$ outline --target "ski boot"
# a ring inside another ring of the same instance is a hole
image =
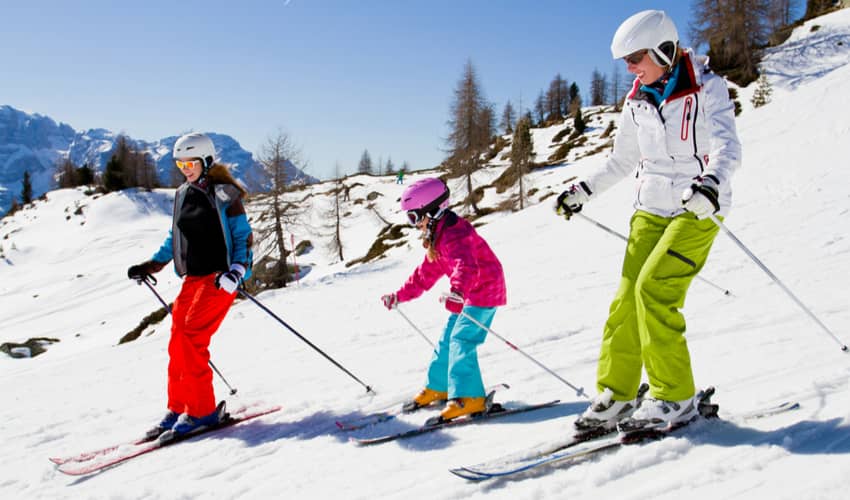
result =
[[[717,417],[718,405],[711,403],[710,399],[714,392],[714,387],[709,387],[708,389],[699,391],[694,397],[679,401],[670,401],[652,398],[647,398],[635,412],[628,418],[621,421],[618,425],[618,430],[624,434],[658,431],[664,433],[680,428],[702,417],[707,418]]]
[[[589,406],[574,423],[574,427],[577,436],[602,435],[614,431],[617,427],[618,422],[631,416],[640,405],[646,392],[649,388],[648,384],[642,383],[639,388],[636,399],[624,401],[616,401],[612,399],[613,394],[611,390],[606,388],[603,392],[596,396]]]
[[[402,409],[406,414],[436,403],[441,403],[447,399],[447,392],[443,391],[436,391],[426,387],[419,392],[413,399],[413,400],[404,404]]]
[[[159,436],[159,441],[165,441],[177,438],[181,438],[198,432],[209,427],[214,427],[226,421],[229,417],[225,409],[225,401],[221,401],[213,412],[203,417],[193,417],[186,413],[180,415],[172,428]]]
[[[148,441],[156,439],[163,433],[171,429],[178,420],[179,414],[173,411],[169,410],[158,424],[145,432],[143,440]]]

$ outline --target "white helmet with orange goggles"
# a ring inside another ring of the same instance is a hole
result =
[[[611,45],[611,51],[614,59],[625,58],[639,51],[647,51],[655,64],[661,67],[668,67],[672,65],[677,51],[679,39],[678,33],[674,23],[662,10],[645,10],[630,17],[621,24],[614,35]]]
[[[173,157],[176,162],[178,158],[197,158],[201,160],[204,172],[206,172],[213,164],[215,160],[215,150],[213,142],[207,135],[199,133],[190,133],[182,136],[175,142],[173,150]]]

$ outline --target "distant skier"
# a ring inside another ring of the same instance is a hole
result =
[[[663,11],[646,10],[629,17],[616,31],[611,46],[613,58],[622,58],[636,78],[622,110],[612,154],[599,170],[572,184],[557,199],[556,210],[568,219],[590,200],[637,170],[637,189],[620,286],[611,305],[609,317],[604,329],[596,379],[599,395],[574,424],[579,431],[614,426],[629,416],[628,429],[644,426],[662,428],[693,419],[697,414],[694,380],[685,336],[685,321],[681,311],[689,285],[705,263],[718,229],[708,215],[726,216],[731,203],[731,176],[741,163],[741,147],[736,131],[734,109],[725,81],[707,68],[707,58],[679,48],[676,26]],[[650,397],[640,402],[635,399],[644,367],[650,383]]]
[[[424,260],[397,292],[383,295],[381,299],[385,307],[391,310],[399,303],[415,299],[431,288],[443,276],[449,277],[450,295],[444,304],[451,314],[434,352],[428,371],[426,386],[407,406],[411,409],[425,406],[448,399],[448,403],[442,411],[441,419],[448,420],[485,411],[485,392],[477,356],[477,346],[484,342],[488,331],[473,323],[466,315],[489,327],[492,323],[496,308],[506,304],[506,288],[501,264],[484,239],[478,234],[470,223],[449,209],[449,189],[441,179],[427,178],[418,181],[406,188],[401,199],[401,207],[406,213],[409,223],[422,231],[423,246],[427,251]]]
[[[404,170],[399,170],[397,173],[396,183],[399,184],[403,184],[404,182],[404,174],[405,174]]]
[[[140,279],[159,271],[172,259],[178,276],[185,277],[180,292],[173,304],[171,336],[169,341],[168,390],[167,413],[160,422],[148,432],[148,437],[155,437],[170,429],[177,435],[189,433],[198,428],[216,424],[224,413],[224,402],[216,406],[213,388],[208,348],[211,337],[217,330],[234,300],[239,283],[250,276],[252,259],[252,233],[241,199],[246,192],[232,177],[226,167],[215,162],[215,150],[212,140],[207,135],[192,133],[180,137],[174,145],[173,158],[187,181],[176,189],[172,226],[166,239],[152,259],[128,269],[129,279]]]

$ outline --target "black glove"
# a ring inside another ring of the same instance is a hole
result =
[[[560,194],[557,199],[555,208],[557,215],[563,215],[566,220],[569,220],[572,215],[581,211],[583,204],[590,200],[590,196],[592,192],[587,184],[583,181],[569,185],[568,189]]]
[[[127,273],[129,279],[141,280],[152,274],[159,272],[166,264],[150,260],[137,265],[129,266]]]

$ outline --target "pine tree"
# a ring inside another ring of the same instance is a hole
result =
[[[569,88],[569,97],[570,101],[569,114],[575,114],[576,110],[579,110],[582,105],[582,101],[579,88],[577,84],[574,81]]]
[[[23,176],[21,197],[23,206],[32,202],[33,189],[30,176],[29,171],[25,171]]]
[[[583,134],[586,129],[586,124],[583,118],[582,113],[580,108],[576,110],[574,118],[574,129],[575,129],[574,133],[577,135]]]
[[[118,191],[123,189],[126,187],[123,167],[117,156],[113,154],[110,159],[105,168],[103,176],[103,186],[106,192]]]
[[[88,162],[81,167],[76,169],[76,185],[81,186],[85,186],[93,184],[95,177],[94,172],[88,164]]]
[[[772,88],[765,75],[761,75],[757,81],[757,85],[752,96],[751,101],[754,108],[758,108],[767,104],[771,101]]]

